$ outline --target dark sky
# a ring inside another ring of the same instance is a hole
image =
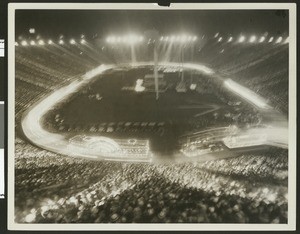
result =
[[[275,35],[288,33],[288,11],[266,10],[179,10],[161,10],[159,11],[141,10],[53,10],[16,10],[16,36],[22,35],[26,36],[30,27],[35,28],[37,33],[44,37],[58,37],[61,33],[67,37],[78,36],[82,34],[89,36],[97,33],[99,37],[105,37],[111,34],[120,34],[130,32],[142,33],[150,29],[156,29],[162,34],[170,34],[180,32],[192,33],[197,35],[206,34],[213,34],[219,31],[225,34],[237,34],[242,33],[247,34],[268,32]]]

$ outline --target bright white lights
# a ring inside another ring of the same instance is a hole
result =
[[[269,41],[267,42],[271,43],[274,39],[274,37],[270,37]]]
[[[85,39],[81,39],[80,43],[83,44],[87,43],[86,42],[86,40]]]
[[[110,36],[106,38],[106,42],[111,44],[116,43],[121,43],[130,44],[134,43],[141,42],[145,39],[144,38],[143,36],[137,36],[133,34],[129,34],[129,35],[120,36],[116,37],[114,36]]]
[[[71,39],[70,42],[70,44],[74,45],[76,42],[74,39]]]
[[[40,45],[44,45],[45,44],[43,40],[39,40],[38,43]]]
[[[215,38],[217,38],[219,36],[219,32],[215,34],[214,37]]]
[[[223,39],[223,37],[219,37],[218,40],[218,42],[221,42]]]
[[[246,38],[244,38],[246,37],[242,35],[242,37],[241,35],[238,41],[240,43],[244,42]]]
[[[22,42],[21,40],[21,45],[23,46],[27,46],[27,44],[28,46],[27,41],[23,40]]]
[[[197,40],[197,36],[193,36],[184,34],[180,35],[164,36],[163,35],[160,39],[160,41],[173,42],[178,42],[185,43],[195,41]]]
[[[17,42],[15,42],[15,46],[18,46],[20,44]]]
[[[263,36],[262,36],[259,41],[261,43],[265,41],[265,37]]]
[[[231,42],[233,39],[233,37],[229,37],[228,42]]]
[[[276,43],[281,43],[283,39],[281,36],[277,38],[279,39],[276,40]]]
[[[256,40],[256,36],[254,35],[250,37],[249,41],[250,43],[254,43]]]
[[[65,44],[64,43],[64,42],[61,38],[59,41],[60,46],[61,45]]]
[[[30,34],[34,34],[35,32],[35,28],[30,28],[29,31]]]
[[[36,44],[35,41],[31,40],[33,41],[30,41],[30,45],[35,45]]]
[[[50,38],[50,40],[48,40],[48,44],[50,45],[54,43],[53,42]]]

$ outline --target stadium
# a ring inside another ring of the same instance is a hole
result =
[[[17,12],[16,17],[15,65],[15,222],[22,223],[287,223],[288,189],[288,120],[289,35],[287,11],[242,11],[232,20],[232,11],[214,12],[199,11],[183,12],[147,13],[119,11],[114,13],[117,18],[113,21],[109,12],[67,12],[30,10]],[[95,22],[100,22],[103,27],[99,32]],[[226,22],[232,26],[224,28],[222,21]],[[171,20],[175,21],[182,26],[172,25]]]

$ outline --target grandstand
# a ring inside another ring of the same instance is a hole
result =
[[[19,223],[287,223],[288,187],[288,154],[286,138],[288,109],[288,38],[287,34],[273,35],[257,33],[256,37],[240,32],[234,34],[220,33],[166,34],[154,39],[146,33],[139,35],[104,35],[100,37],[74,35],[70,38],[55,36],[36,39],[31,37],[18,39],[15,44],[15,123],[16,128],[15,151],[15,220]],[[262,145],[270,146],[253,151],[248,148]],[[282,136],[269,137],[275,133]]]

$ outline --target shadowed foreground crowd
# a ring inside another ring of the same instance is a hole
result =
[[[235,158],[203,162],[168,164],[125,163],[117,162],[95,162],[69,158],[34,148],[19,140],[18,144],[26,146],[31,156],[23,158],[22,153],[17,151],[16,166],[16,201],[15,217],[16,222],[27,223],[158,223],[287,223],[287,171],[288,159],[286,150],[273,149],[262,155],[253,154],[245,155]],[[23,152],[25,147],[21,147]]]

